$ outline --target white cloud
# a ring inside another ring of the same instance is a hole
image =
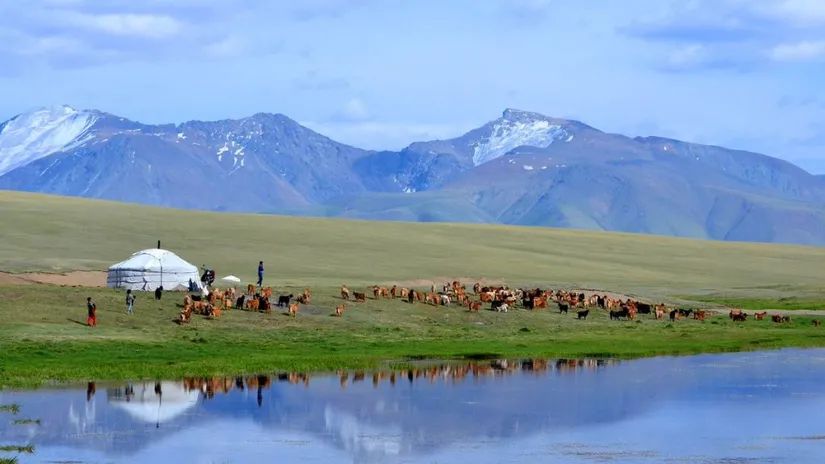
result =
[[[821,0],[773,0],[775,1],[756,2],[754,5],[755,9],[765,15],[776,19],[789,21],[798,24],[808,24],[825,23],[825,1]]]
[[[138,37],[156,39],[172,37],[178,34],[182,27],[179,21],[169,16],[164,15],[129,13],[90,14],[77,12],[64,12],[61,16],[63,21],[74,26],[106,33],[112,35]]]
[[[691,44],[679,48],[671,52],[667,60],[668,67],[671,68],[678,69],[691,68],[700,64],[705,61],[707,54],[704,46],[697,44]]]
[[[363,120],[369,118],[369,112],[365,103],[361,99],[356,97],[357,98],[351,98],[345,105],[343,109],[343,116],[350,120]]]
[[[785,43],[774,46],[770,51],[769,56],[776,61],[809,61],[825,57],[825,40],[817,40],[815,41],[803,41],[792,43]]]

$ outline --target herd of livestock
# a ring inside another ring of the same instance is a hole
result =
[[[485,306],[490,310],[504,312],[518,308],[537,311],[553,307],[563,314],[573,312],[577,319],[586,319],[592,310],[602,310],[608,313],[610,320],[633,320],[642,315],[650,315],[658,319],[667,319],[674,321],[684,318],[704,321],[709,311],[679,308],[669,308],[664,304],[651,304],[629,298],[623,299],[597,293],[586,294],[580,291],[541,289],[511,289],[505,286],[485,286],[477,282],[470,290],[458,280],[444,284],[439,288],[433,284],[429,291],[397,286],[372,286],[364,292],[352,291],[345,285],[340,288],[340,296],[343,302],[335,307],[334,316],[342,317],[348,302],[360,303],[365,302],[370,294],[374,300],[387,299],[400,299],[411,304],[421,303],[433,306],[460,306],[471,312],[477,312]],[[313,292],[308,288],[298,295],[291,294],[274,297],[272,287],[256,287],[250,283],[243,294],[232,288],[223,290],[214,288],[204,295],[186,295],[178,320],[179,324],[189,322],[193,313],[215,318],[220,317],[222,311],[234,308],[253,311],[272,312],[272,306],[286,308],[288,314],[295,317],[302,306],[311,304]],[[735,309],[728,314],[732,321],[745,321],[749,314]],[[790,316],[775,314],[770,319],[777,323],[790,322]],[[752,314],[756,320],[761,320],[768,316],[766,312]]]

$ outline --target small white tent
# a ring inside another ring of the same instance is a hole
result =
[[[187,290],[191,279],[200,289],[201,285],[197,267],[189,263],[170,251],[161,249],[148,249],[134,253],[129,259],[113,265],[108,269],[107,284],[109,288],[123,288],[141,291],[154,291],[158,286],[163,286],[164,290]]]

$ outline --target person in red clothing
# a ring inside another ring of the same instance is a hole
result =
[[[87,311],[88,309],[87,325],[90,327],[96,327],[96,305],[94,301],[93,301],[91,297],[87,297]]]

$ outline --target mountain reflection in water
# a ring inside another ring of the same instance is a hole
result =
[[[664,460],[715,462],[738,460],[760,462],[821,462],[825,441],[812,439],[825,434],[825,419],[810,413],[825,407],[825,350],[784,350],[779,351],[671,358],[666,357],[620,362],[595,360],[494,360],[471,362],[411,362],[402,368],[320,374],[290,373],[236,377],[193,377],[178,381],[136,382],[116,384],[89,383],[86,387],[0,392],[0,403],[20,403],[22,417],[42,419],[40,425],[14,425],[0,421],[0,435],[6,443],[35,444],[35,454],[20,461],[190,462],[311,461],[328,462],[660,462]]]

